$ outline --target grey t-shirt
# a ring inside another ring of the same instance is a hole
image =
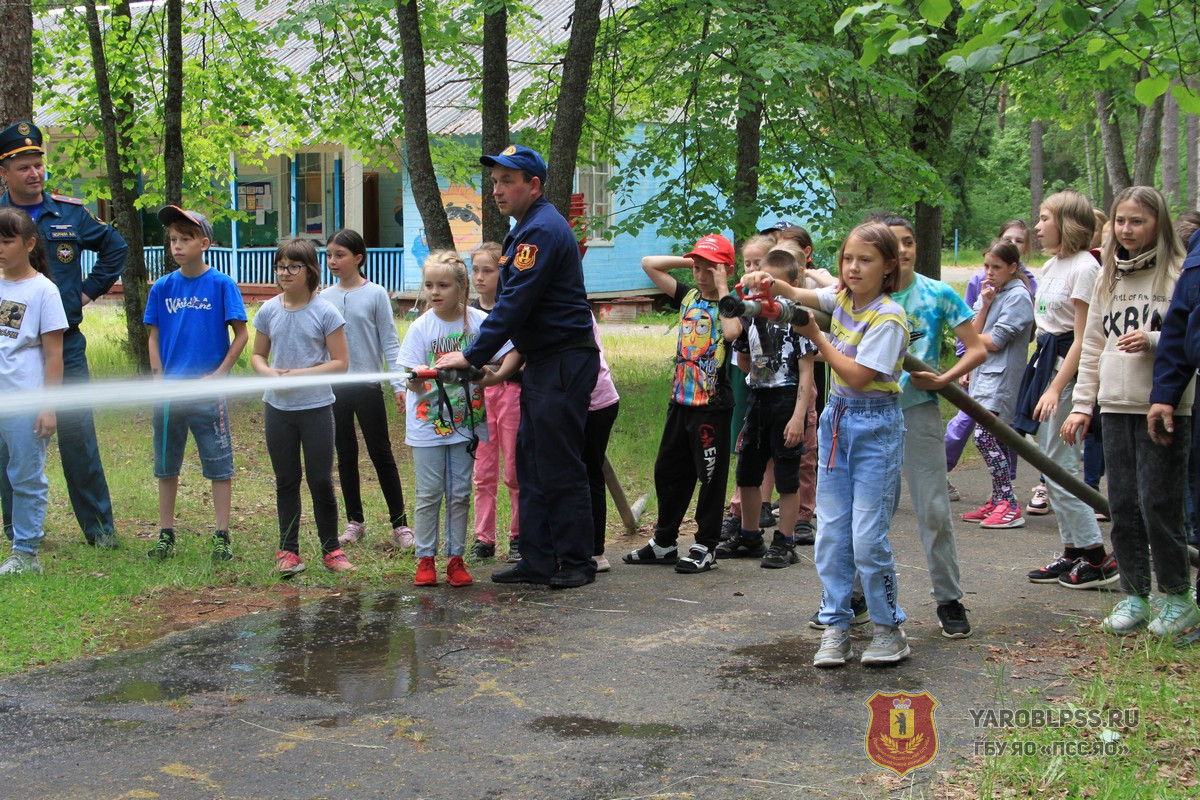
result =
[[[400,345],[390,300],[386,290],[377,284],[368,282],[358,288],[347,291],[336,284],[322,291],[321,297],[338,309],[345,319],[349,358],[349,373],[377,373],[383,371],[394,372]],[[392,380],[393,392],[405,391],[405,382],[401,376]]]
[[[263,304],[255,316],[253,323],[256,330],[268,336],[271,343],[270,364],[277,369],[288,369],[312,367],[331,360],[325,342],[327,335],[346,325],[342,315],[334,306],[319,297],[315,297],[303,308],[292,310],[284,309],[279,295]],[[335,401],[331,386],[326,384],[294,389],[269,390],[263,394],[263,401],[279,410],[304,410],[330,405]]]

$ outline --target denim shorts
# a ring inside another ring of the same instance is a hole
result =
[[[173,478],[179,476],[189,429],[195,439],[204,477],[211,481],[228,480],[235,474],[227,404],[224,398],[193,401],[175,401],[155,407],[153,412],[154,472],[156,478]]]

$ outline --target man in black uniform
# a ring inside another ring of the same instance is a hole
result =
[[[591,313],[586,297],[578,243],[565,218],[542,197],[547,165],[535,150],[512,145],[496,156],[482,156],[480,163],[491,167],[497,208],[518,222],[505,239],[497,300],[473,344],[461,353],[445,353],[434,363],[437,368],[483,367],[509,338],[525,358],[516,457],[517,474],[520,485],[520,559],[515,566],[491,575],[494,582],[543,584],[556,588],[571,588],[593,582],[595,570],[589,487],[582,456],[587,409],[599,370],[599,354],[593,334]]]
[[[0,198],[0,207],[11,205],[23,209],[37,222],[63,303],[69,326],[63,337],[64,384],[89,381],[85,338],[80,329],[83,306],[108,292],[123,271],[128,245],[116,231],[93,216],[79,199],[44,192],[45,173],[42,133],[32,122],[17,122],[0,132],[0,174],[9,188]],[[59,413],[57,435],[62,466],[73,510],[89,545],[112,548],[116,543],[110,496],[101,460],[91,410]],[[6,532],[10,534],[12,490],[4,470],[0,470],[0,495]],[[86,280],[82,277],[81,251],[87,249],[99,255]]]

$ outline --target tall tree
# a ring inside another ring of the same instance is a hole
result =
[[[731,225],[736,241],[741,241],[753,234],[761,211],[758,202],[758,172],[761,159],[761,128],[763,116],[763,99],[755,89],[754,82],[748,74],[742,73],[738,91],[738,113],[735,126],[736,146],[732,200],[733,211]]]
[[[164,167],[164,196],[165,204],[183,207],[183,192],[185,157],[182,133],[182,113],[184,88],[182,30],[182,0],[167,0],[166,5],[167,20],[165,46],[166,54],[166,74],[165,78],[163,151]],[[164,241],[164,265],[167,272],[179,268],[166,241]]]
[[[1041,120],[1035,119],[1030,122],[1030,220],[1037,222],[1044,194],[1044,169],[1043,124]]]
[[[1132,184],[1125,155],[1125,148],[1119,121],[1114,108],[1112,91],[1098,89],[1095,93],[1098,124],[1101,136],[1106,175],[1114,193],[1119,193]]]
[[[137,176],[126,155],[133,152],[131,129],[134,116],[128,89],[134,82],[128,69],[131,51],[131,14],[128,0],[118,0],[112,5],[113,59],[109,59],[95,0],[84,0],[88,34],[102,123],[105,163],[112,199],[113,223],[131,245],[122,278],[129,350],[142,374],[149,371],[146,328],[142,323],[147,291],[147,273],[144,256],[141,220],[136,205]]]
[[[1186,115],[1185,132],[1185,142],[1187,185],[1186,192],[1186,206],[1189,210],[1198,208],[1198,189],[1200,189],[1200,115],[1189,113]],[[1189,83],[1193,89],[1198,88],[1195,79],[1190,79]]]
[[[575,0],[570,35],[562,67],[562,77],[550,140],[546,198],[562,214],[569,217],[570,201],[586,109],[589,83],[591,78],[597,36],[599,29],[602,0]]]
[[[1180,179],[1179,156],[1179,140],[1180,120],[1178,104],[1173,94],[1168,92],[1164,97],[1161,152],[1163,193],[1169,204],[1177,207],[1183,204],[1183,198]]]
[[[405,150],[414,199],[423,222],[430,249],[454,249],[454,239],[443,203],[430,149],[426,97],[425,60],[420,14],[416,0],[396,0],[396,12],[404,73],[402,87],[404,111]]]
[[[486,8],[483,23],[483,42],[481,87],[482,149],[485,154],[498,153],[508,145],[510,134],[508,112],[509,74],[507,56],[507,4],[502,0]],[[482,167],[482,236],[484,241],[502,242],[509,229],[509,219],[499,211],[492,195],[493,188],[490,168]]]
[[[0,128],[19,120],[33,121],[33,101],[32,4],[27,0],[0,0],[0,29],[4,34],[0,39],[0,64],[4,65],[0,72]]]

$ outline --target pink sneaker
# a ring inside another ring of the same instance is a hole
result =
[[[345,546],[354,544],[360,540],[365,534],[365,527],[362,522],[349,521],[343,533],[338,539],[339,545]]]
[[[980,523],[980,528],[994,528],[999,529],[1023,527],[1025,523],[1020,507],[1006,501],[1001,501],[994,509],[990,515]]]
[[[324,565],[327,570],[336,573],[357,571],[357,567],[351,564],[348,559],[343,550],[340,548],[323,556],[323,561]]]
[[[960,516],[963,521],[979,523],[986,519],[995,511],[996,507],[990,500],[987,504],[973,511],[966,512]]]
[[[305,571],[306,566],[298,554],[287,551],[277,551],[275,558],[275,564],[277,572],[284,578],[288,578]]]
[[[394,545],[403,552],[407,552],[413,550],[415,546],[415,539],[413,530],[408,525],[401,525],[393,529],[392,537]]]

